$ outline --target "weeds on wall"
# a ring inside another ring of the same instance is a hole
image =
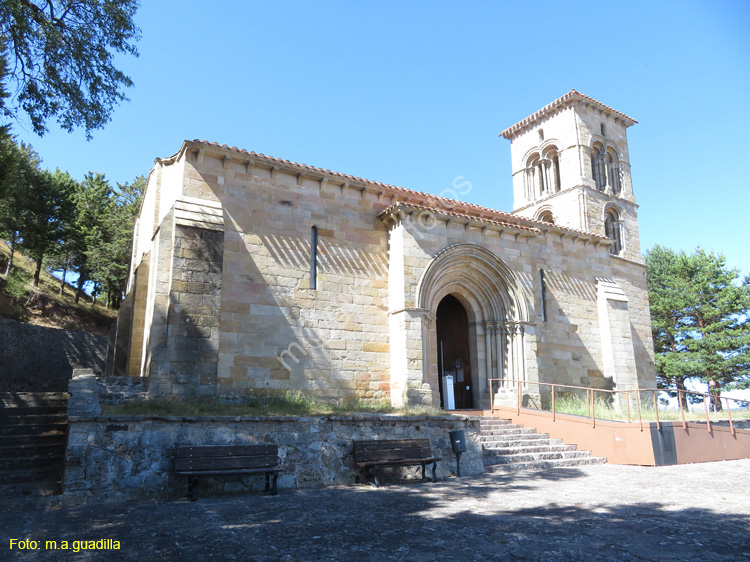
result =
[[[104,415],[171,416],[187,417],[196,416],[269,416],[273,417],[294,416],[308,416],[370,414],[421,415],[434,416],[441,416],[446,414],[437,408],[426,406],[418,406],[406,408],[394,408],[386,401],[375,401],[356,398],[345,398],[334,402],[321,400],[300,391],[288,391],[284,392],[269,392],[252,396],[242,396],[218,397],[212,396],[194,397],[183,400],[152,399],[130,401],[122,404],[102,405]]]

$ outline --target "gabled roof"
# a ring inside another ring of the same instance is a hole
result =
[[[607,114],[612,115],[621,120],[626,128],[638,122],[636,120],[600,102],[573,89],[569,92],[549,104],[528,117],[506,129],[498,135],[510,140],[515,137],[518,133],[535,122],[547,116],[551,115],[577,101],[586,103],[593,106]]]
[[[474,204],[442,197],[333,171],[232,147],[225,144],[221,145],[215,142],[197,140],[185,141],[180,152],[169,159],[175,158],[191,145],[195,148],[211,148],[226,153],[235,153],[257,165],[265,164],[266,166],[283,168],[288,172],[303,175],[308,178],[337,180],[343,183],[348,183],[353,187],[358,186],[364,189],[372,189],[378,192],[392,196],[392,204],[378,215],[382,218],[392,212],[399,205],[431,211],[439,215],[452,216],[456,218],[464,218],[511,228],[534,234],[539,234],[544,231],[551,231],[570,235],[574,237],[604,241],[610,239],[593,233],[536,220]]]

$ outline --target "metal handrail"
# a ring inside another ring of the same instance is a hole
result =
[[[556,422],[556,405],[555,401],[556,391],[560,388],[586,391],[586,404],[588,413],[587,417],[591,418],[592,426],[596,428],[595,392],[615,394],[626,394],[627,416],[628,423],[631,423],[630,404],[630,394],[635,392],[635,400],[638,413],[638,420],[641,430],[643,430],[643,422],[640,396],[641,392],[651,392],[657,429],[661,429],[661,421],[659,417],[657,396],[657,392],[676,392],[683,428],[687,428],[683,403],[687,397],[683,398],[682,394],[691,394],[703,397],[706,419],[707,431],[712,432],[708,403],[709,399],[713,400],[718,399],[726,402],[726,410],[731,434],[735,435],[734,423],[731,412],[730,401],[747,404],[749,416],[750,414],[750,400],[725,397],[718,397],[714,394],[678,389],[640,388],[629,390],[614,390],[553,383],[536,382],[532,383],[518,379],[496,378],[488,378],[491,400],[491,411],[494,412],[495,406],[493,387],[493,382],[498,382],[498,389],[502,386],[509,388],[516,386],[517,390],[516,410],[519,415],[522,407],[522,386],[530,384],[551,387],[551,395],[552,419]]]

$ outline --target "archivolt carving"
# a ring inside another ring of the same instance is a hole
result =
[[[485,248],[474,244],[456,244],[446,248],[438,254],[424,272],[417,289],[417,306],[429,310],[435,310],[440,299],[448,293],[454,293],[470,302],[476,308],[474,321],[495,322],[528,322],[529,311],[520,292],[514,275],[501,259]]]

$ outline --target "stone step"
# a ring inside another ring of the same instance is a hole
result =
[[[523,462],[508,464],[485,465],[484,472],[491,473],[497,473],[512,472],[528,470],[534,470],[593,465],[606,463],[606,459],[601,457],[588,457],[584,458],[579,458],[560,460],[534,461],[530,462]]]
[[[577,449],[576,445],[557,444],[543,445],[538,445],[523,446],[497,447],[483,447],[485,455],[507,455],[527,453],[561,452],[564,451],[576,451]]]
[[[38,468],[43,470],[46,469],[61,471],[64,467],[65,458],[64,454],[55,453],[49,454],[39,454],[35,456],[12,458],[0,458],[0,471],[15,471],[19,473],[23,473],[30,469]]]
[[[14,413],[8,413],[8,410],[0,412],[0,426],[17,425],[29,425],[47,423],[67,423],[67,414],[63,412],[28,414],[15,414],[15,408],[10,410]]]
[[[28,445],[34,446],[36,445],[43,446],[41,445],[65,444],[67,439],[67,431],[55,430],[39,434],[27,435],[9,435],[0,437],[0,446],[5,447],[12,447]]]
[[[525,433],[521,434],[511,434],[489,435],[480,435],[480,443],[495,442],[502,442],[506,443],[529,440],[541,440],[550,438],[550,434],[532,433]]]
[[[0,407],[0,419],[12,418],[18,416],[41,415],[66,415],[67,411],[67,406],[30,406],[8,407]]]
[[[67,393],[16,393],[2,392],[0,395],[0,408],[26,407],[51,406],[65,407],[69,396]]]
[[[551,438],[547,439],[541,438],[533,438],[533,436],[522,436],[525,438],[519,439],[494,439],[481,441],[482,446],[486,448],[519,447],[542,446],[548,446],[563,445],[564,443],[562,439]]]
[[[506,420],[496,419],[488,420],[480,419],[480,428],[498,426],[510,425],[514,425],[511,420]]]
[[[63,490],[62,482],[58,481],[39,481],[37,482],[24,482],[4,484],[0,484],[0,511],[4,511],[13,510],[13,504],[21,508],[28,508],[35,505],[41,507],[60,505],[60,501],[49,503],[45,500],[63,499],[61,495]]]
[[[49,466],[28,468],[21,471],[10,469],[0,469],[0,487],[11,484],[15,484],[35,482],[59,482],[62,478],[62,473],[61,466]]]
[[[538,432],[533,428],[526,428],[522,426],[513,427],[500,429],[486,430],[488,431],[483,430],[480,432],[482,436],[496,436],[519,435],[534,434]]]
[[[55,422],[31,424],[0,425],[0,440],[5,437],[20,436],[42,435],[52,432],[67,432],[67,421],[63,422]]]
[[[554,460],[567,460],[574,459],[591,458],[590,451],[575,451],[563,451],[541,452],[500,455],[488,455],[484,460],[485,466],[489,465],[506,464],[514,464]]]
[[[487,433],[495,431],[501,431],[505,430],[520,429],[524,427],[518,424],[497,424],[499,425],[487,426],[480,426],[480,433]]]
[[[31,443],[11,445],[6,445],[3,440],[0,440],[0,459],[13,458],[27,458],[39,455],[51,455],[53,454],[63,456],[65,455],[66,444],[65,439],[60,438],[54,441],[40,444],[35,442]]]

